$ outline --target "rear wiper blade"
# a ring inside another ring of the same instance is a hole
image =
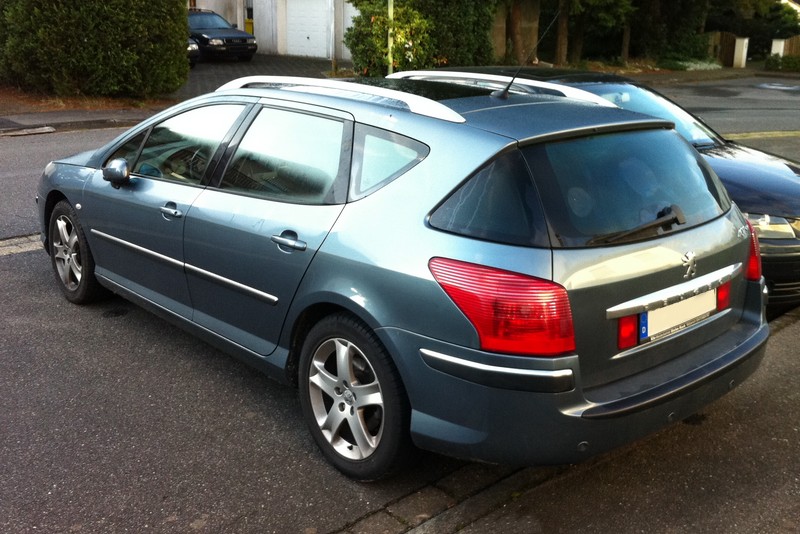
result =
[[[632,229],[603,235],[594,237],[586,243],[590,245],[605,243],[604,244],[617,242],[636,237],[640,235],[651,231],[658,228],[668,231],[675,224],[686,224],[686,219],[684,214],[679,206],[672,204],[658,212],[656,219],[645,223]]]

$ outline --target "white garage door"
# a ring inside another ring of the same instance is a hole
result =
[[[289,0],[287,4],[287,54],[293,55],[325,58],[329,57],[330,5],[329,0]]]

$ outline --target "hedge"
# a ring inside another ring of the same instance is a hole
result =
[[[800,55],[792,55],[780,56],[776,54],[767,58],[765,65],[766,70],[778,70],[800,72]]]
[[[188,31],[186,0],[0,0],[0,24],[5,30],[0,36],[0,78],[24,88],[34,89],[62,96],[77,95],[146,97],[170,93],[176,90],[186,81],[188,74],[186,51]]]

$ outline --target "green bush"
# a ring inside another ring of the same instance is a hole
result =
[[[78,2],[66,0],[0,0],[0,24],[5,30],[0,38],[0,77],[22,87],[54,93],[61,96],[77,95],[150,97],[175,91],[186,81],[188,74],[186,47],[188,29],[186,1],[182,0],[82,0]]]
[[[392,52],[393,70],[423,69],[445,64],[454,65],[488,64],[494,56],[490,40],[490,32],[494,17],[497,0],[478,2],[471,0],[455,0],[447,3],[437,0],[394,0],[394,46]],[[356,72],[368,76],[384,76],[388,71],[388,12],[386,0],[347,0],[359,10],[359,14],[353,20],[353,25],[345,32],[344,43],[350,50]]]
[[[391,26],[393,33],[392,61],[394,70],[420,69],[430,67],[433,63],[433,50],[430,32],[431,24],[412,8],[402,5],[395,4],[393,20],[390,25],[386,3],[380,0],[351,0],[352,4],[359,9],[359,15],[353,18],[353,25],[344,33],[344,43],[350,50],[356,73],[366,76],[381,77],[388,73],[389,61],[388,32]]]
[[[800,72],[800,55],[789,55],[783,57],[782,66],[783,70],[796,72]]]
[[[437,64],[454,66],[469,65],[484,65],[494,62],[494,52],[490,36],[498,3],[497,0],[450,0],[446,2],[439,0],[409,0],[409,4],[430,20],[433,25],[434,50]]]
[[[782,58],[777,54],[773,54],[766,58],[765,63],[765,70],[781,70]]]
[[[800,72],[800,55],[792,55],[780,56],[776,54],[773,54],[766,59],[765,64],[765,70],[779,70],[795,72]]]

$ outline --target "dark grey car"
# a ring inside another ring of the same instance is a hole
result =
[[[696,412],[750,375],[762,359],[769,330],[762,314],[765,294],[755,236],[709,166],[666,122],[623,110],[550,95],[495,97],[486,90],[429,82],[384,80],[360,83],[292,78],[258,77],[236,80],[216,92],[176,105],[98,149],[47,165],[37,195],[43,240],[61,290],[70,302],[87,303],[110,290],[144,306],[280,380],[298,385],[306,423],[325,456],[351,478],[372,479],[397,471],[416,447],[459,457],[518,465],[574,462],[627,443]]]
[[[190,37],[198,44],[201,57],[205,59],[212,58],[233,58],[249,62],[257,51],[257,41],[253,35],[238,28],[226,20],[220,15],[212,11],[204,9],[190,8],[188,16]]]

